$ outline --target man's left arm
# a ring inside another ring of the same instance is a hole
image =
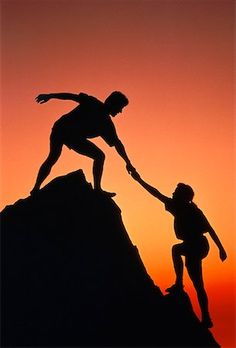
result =
[[[36,102],[39,102],[37,103],[42,104],[50,100],[51,99],[70,100],[80,103],[81,101],[82,100],[88,97],[88,95],[84,93],[75,94],[73,93],[51,93],[47,94],[39,94],[36,98]]]

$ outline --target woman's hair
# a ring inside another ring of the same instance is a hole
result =
[[[111,105],[113,104],[118,105],[116,104],[124,106],[128,105],[129,102],[127,97],[122,93],[118,91],[113,91],[106,99],[104,104]]]
[[[187,185],[183,183],[179,183],[177,186],[179,193],[181,193],[182,198],[185,200],[189,202],[193,200],[194,194],[194,192],[191,186]]]

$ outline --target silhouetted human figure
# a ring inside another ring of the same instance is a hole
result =
[[[209,245],[204,233],[208,232],[219,249],[220,260],[224,261],[227,257],[226,253],[218,237],[203,213],[193,201],[194,193],[193,189],[188,185],[181,183],[178,184],[171,198],[164,195],[143,180],[141,178],[137,172],[133,172],[132,177],[137,181],[151,194],[165,204],[165,209],[174,216],[174,229],[177,238],[183,240],[183,243],[174,245],[172,249],[172,256],[176,277],[175,284],[165,290],[168,292],[175,292],[177,293],[183,291],[183,261],[181,256],[185,256],[185,264],[191,279],[196,290],[202,316],[202,322],[205,327],[209,328],[213,326],[209,313],[208,306],[208,300],[204,285],[202,271],[202,259],[208,255],[209,249]]]
[[[44,103],[53,98],[65,100],[72,100],[80,104],[70,112],[57,120],[53,126],[50,138],[50,151],[48,157],[41,166],[33,189],[30,194],[36,193],[39,190],[42,183],[50,173],[52,167],[57,161],[61,154],[63,144],[80,154],[90,157],[94,160],[93,167],[94,189],[105,193],[113,197],[116,193],[109,193],[101,189],[101,181],[105,156],[103,152],[93,143],[87,139],[101,136],[109,146],[114,146],[119,155],[123,158],[126,163],[126,168],[129,174],[135,170],[128,157],[124,146],[118,137],[113,123],[110,116],[114,117],[119,113],[121,113],[123,108],[128,104],[128,100],[126,96],[120,92],[114,91],[106,98],[105,103],[92,96],[82,93],[77,94],[67,93],[40,94],[36,98],[37,103]]]

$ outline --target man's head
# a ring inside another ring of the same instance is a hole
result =
[[[181,183],[179,183],[176,188],[172,195],[173,199],[177,200],[184,203],[192,202],[194,196],[194,192],[192,188],[188,185]]]
[[[104,103],[106,106],[108,110],[110,115],[114,117],[115,116],[119,113],[122,112],[123,107],[125,107],[129,102],[127,97],[122,93],[118,91],[114,91],[107,97]]]

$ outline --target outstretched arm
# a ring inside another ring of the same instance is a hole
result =
[[[66,93],[51,93],[49,94],[41,94],[36,97],[36,102],[40,103],[40,104],[44,103],[53,98],[64,100],[72,100],[78,102],[80,102],[80,99],[78,94]]]
[[[221,260],[224,261],[227,257],[227,256],[226,252],[217,235],[213,228],[210,225],[209,231],[208,231],[211,237],[217,246],[219,250],[219,255]]]
[[[132,165],[129,159],[124,146],[120,140],[118,138],[114,146],[119,155],[123,158],[126,163],[126,168],[129,174],[134,172],[136,171],[134,167]]]
[[[156,198],[160,200],[161,202],[166,203],[169,199],[168,197],[164,195],[158,190],[144,181],[137,172],[133,172],[135,173],[132,173],[132,177],[137,181],[138,181],[143,188],[144,188],[152,195]]]

